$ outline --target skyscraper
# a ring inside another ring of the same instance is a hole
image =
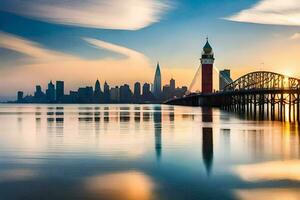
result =
[[[141,84],[138,82],[137,81],[134,85],[134,97],[137,98],[141,95]]]
[[[55,100],[55,87],[53,83],[52,82],[51,80],[48,84],[48,87],[46,91],[46,97],[48,102],[54,102]]]
[[[132,99],[131,100],[132,96],[132,93],[128,84],[123,84],[125,85],[120,86],[120,102],[123,103],[130,103]]]
[[[150,84],[146,83],[144,83],[142,89],[143,93],[142,91],[142,96],[141,100],[145,102],[148,102],[156,100],[154,99],[154,95],[153,94],[150,90]]]
[[[145,82],[143,86],[143,90],[142,93],[143,91],[142,95],[144,96],[148,96],[150,93],[150,84],[146,83]]]
[[[56,81],[56,100],[57,102],[61,102],[63,100],[64,92],[64,81]]]
[[[170,86],[171,92],[174,92],[176,87],[176,84],[174,79],[172,77],[170,81]]]
[[[117,86],[113,88],[111,88],[110,93],[110,100],[114,103],[118,103],[120,100],[120,88]]]
[[[45,95],[43,91],[42,92],[42,87],[39,85],[37,85],[36,88],[36,90],[34,94],[34,102],[37,103],[42,103],[46,101]]]
[[[223,90],[226,85],[231,83],[232,81],[230,71],[229,69],[224,69],[225,70],[221,70],[219,73],[219,89],[220,91]]]
[[[97,78],[97,81],[95,83],[94,100],[95,103],[100,103],[101,101],[102,93],[99,80]]]
[[[93,101],[93,87],[87,86],[85,87],[79,88],[78,91],[78,99],[79,103],[92,103]]]
[[[157,66],[154,79],[153,88],[153,93],[156,98],[159,98],[161,94],[161,75],[159,63],[157,63]]]
[[[107,82],[105,80],[104,87],[104,92],[103,96],[104,98],[104,102],[106,102],[106,103],[110,101],[110,88]]]
[[[170,85],[164,85],[163,87],[162,94],[162,98],[165,100],[170,99],[172,96],[172,91]]]
[[[42,91],[42,89],[40,85],[37,85],[36,88],[36,92],[35,90],[34,97],[37,99],[42,98],[44,94]]]
[[[99,93],[100,94],[101,93],[101,89],[99,80],[97,78],[97,80],[95,84],[95,94]]]
[[[212,93],[213,89],[213,70],[214,58],[214,54],[212,48],[209,43],[207,38],[207,41],[204,47],[203,48],[202,56],[200,60],[201,60],[202,68],[202,93]]]
[[[22,102],[23,100],[23,95],[24,95],[23,91],[18,91],[17,94],[17,102]]]

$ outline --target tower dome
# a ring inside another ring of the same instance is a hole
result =
[[[212,53],[212,48],[209,43],[207,38],[207,41],[203,48],[204,53],[208,54]]]

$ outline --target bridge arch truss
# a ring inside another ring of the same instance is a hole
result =
[[[255,71],[242,76],[231,83],[225,86],[224,91],[229,91],[250,90],[262,90],[260,89],[269,90],[280,90],[284,89],[291,90],[299,90],[300,88],[300,79],[291,77],[281,74],[273,72],[263,71]]]

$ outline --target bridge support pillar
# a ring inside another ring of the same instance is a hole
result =
[[[271,120],[275,120],[275,95],[273,94],[271,94]]]
[[[297,108],[297,121],[299,122],[300,121],[300,117],[299,116],[300,110],[299,105],[300,107],[299,100],[299,93],[297,93],[296,96],[297,100],[296,98]]]

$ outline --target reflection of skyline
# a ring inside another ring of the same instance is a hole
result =
[[[120,113],[119,118],[120,116],[120,122],[129,122],[130,120],[130,111],[129,113],[130,108],[128,107],[121,107],[120,109]]]
[[[169,120],[170,122],[174,122],[175,120],[174,107],[175,106],[171,106],[169,109]]]
[[[224,150],[224,156],[230,156],[231,145],[230,141],[231,143],[230,134],[231,130],[229,129],[221,129],[220,132],[222,135],[221,134],[222,138],[223,144],[222,143]]]
[[[150,111],[149,107],[143,107],[143,121],[149,121],[150,119]]]
[[[104,115],[104,122],[109,122],[109,107],[105,107],[104,110],[105,110]]]
[[[95,133],[104,133],[110,130],[114,124],[117,129],[115,133],[131,133],[149,129],[153,134],[152,125],[154,117],[157,122],[157,111],[160,115],[161,121],[165,121],[164,129],[169,130],[166,132],[176,132],[180,124],[185,124],[186,119],[182,119],[182,113],[185,113],[191,116],[195,114],[194,123],[202,123],[196,120],[201,119],[200,111],[192,112],[188,110],[182,112],[180,107],[173,111],[172,107],[162,105],[159,109],[149,105],[133,106],[122,105],[122,110],[118,106],[107,106],[106,111],[104,106],[86,106],[80,108],[66,105],[63,109],[59,107],[46,105],[49,107],[38,106],[40,107],[35,107],[31,110],[22,109],[24,113],[23,114],[16,110],[16,118],[24,121],[16,124],[20,126],[26,123],[25,115],[31,114],[34,120],[35,132],[49,132],[61,136],[64,132],[66,133],[71,120],[75,118],[76,122],[71,122],[76,126],[81,134],[82,130],[87,128]],[[250,156],[255,157],[259,156],[264,157],[271,155],[271,151],[279,155],[284,155],[288,158],[296,158],[300,153],[298,148],[299,144],[294,142],[292,145],[290,141],[299,141],[299,125],[292,123],[287,123],[280,126],[280,130],[275,128],[275,132],[283,134],[276,134],[270,138],[273,133],[267,129],[263,128],[259,128],[259,124],[256,125],[257,127],[246,128],[243,135],[235,136],[235,128],[231,129],[230,125],[226,122],[227,126],[221,126],[219,131],[215,132],[212,142],[213,149],[212,154],[214,160],[216,152],[221,146],[223,155],[241,156],[246,153],[245,160]],[[213,119],[212,111],[206,110],[202,117],[205,122],[209,118],[215,123],[204,123],[205,128],[210,128],[214,129],[213,126],[221,121]],[[158,133],[156,135],[157,153],[162,150],[161,142],[162,140],[162,135]],[[122,116],[129,120],[131,125],[124,124],[118,127]],[[236,145],[245,147],[245,153],[235,151]],[[109,123],[103,121],[105,112],[108,112]],[[140,117],[140,122],[136,124],[134,119]],[[147,113],[149,117],[143,118],[143,113]],[[171,123],[172,117],[176,118],[176,122]],[[208,160],[203,160],[203,163],[209,164]],[[124,107],[130,107],[125,110],[123,112]],[[82,121],[76,120],[80,117]],[[176,137],[180,137],[177,133]],[[243,137],[238,139],[235,137]],[[221,135],[216,134],[221,132]],[[210,152],[208,150],[205,154]],[[216,145],[216,139],[218,142]],[[125,130],[130,129],[130,131]],[[216,131],[216,129],[211,131]],[[156,112],[155,116],[154,111]]]
[[[237,191],[234,189],[250,192],[249,199],[253,199],[252,189],[267,189],[271,185],[276,189],[287,188],[292,186],[298,189],[297,177],[298,165],[286,161],[282,164],[272,163],[260,165],[268,159],[299,159],[299,147],[298,124],[277,124],[271,127],[267,122],[259,123],[242,121],[233,117],[224,123],[219,118],[218,111],[212,115],[214,123],[202,123],[200,108],[175,107],[174,111],[166,106],[148,105],[150,116],[150,121],[143,121],[142,114],[143,110],[141,105],[140,110],[132,106],[124,112],[129,112],[130,120],[129,124],[124,126],[120,120],[121,108],[110,106],[110,123],[103,122],[104,112],[104,107],[87,109],[79,109],[72,105],[67,105],[63,111],[63,115],[57,114],[56,108],[48,109],[42,106],[38,117],[42,120],[36,121],[35,107],[24,111],[22,115],[15,112],[7,116],[1,113],[0,118],[3,127],[13,127],[5,123],[7,119],[12,118],[16,126],[18,117],[23,118],[23,128],[19,134],[17,126],[1,136],[3,143],[8,143],[1,147],[3,162],[5,164],[4,150],[18,148],[18,152],[10,152],[9,163],[16,162],[25,162],[30,167],[29,163],[34,163],[33,168],[37,167],[37,178],[32,181],[40,181],[40,173],[43,180],[53,179],[53,173],[57,173],[54,177],[65,177],[65,171],[69,177],[78,176],[89,183],[89,192],[94,194],[106,188],[105,180],[107,174],[122,173],[132,169],[144,174],[164,187],[166,182],[172,182],[172,191],[180,190],[184,184],[195,184],[188,190],[194,193],[195,199],[201,195],[204,199],[215,199],[210,197],[221,197],[231,199],[228,193]],[[181,118],[183,112],[196,115],[194,121],[188,121]],[[89,113],[86,117],[92,116],[92,122],[79,121],[77,117],[85,117],[84,113],[79,116],[78,112]],[[173,194],[169,199],[184,199],[184,195]],[[63,138],[58,134],[59,130],[57,126],[64,126]],[[230,170],[232,166],[239,167],[241,174]],[[122,190],[118,184],[119,176],[116,176],[117,191]],[[255,147],[260,154],[250,154]],[[133,190],[138,189],[141,183],[134,184]],[[59,124],[56,118],[63,118],[63,124]],[[141,118],[138,123],[134,120],[138,114]],[[225,186],[216,191],[212,190],[220,185]],[[36,162],[42,163],[40,172]],[[174,122],[170,123],[172,114],[175,116]],[[48,134],[47,126],[53,126]],[[232,157],[226,152],[231,149]],[[260,142],[264,144],[263,148],[259,148]],[[128,182],[135,181],[129,176]],[[113,189],[114,182],[108,185]],[[272,181],[264,181],[270,177]],[[253,178],[259,181],[252,182]],[[53,187],[64,186],[60,184]],[[83,195],[82,190],[77,191]],[[47,118],[52,119],[48,123]],[[107,130],[103,129],[107,124]],[[264,132],[258,132],[263,128]],[[289,180],[281,180],[286,177]],[[63,191],[66,187],[61,187]],[[262,139],[259,135],[263,135]],[[251,163],[255,165],[247,165]]]
[[[140,116],[141,114],[140,107],[135,107],[134,110],[135,110],[134,115],[134,120],[135,122],[139,122],[141,118]]]
[[[161,106],[155,106],[154,108],[153,117],[154,127],[155,141],[155,145],[156,155],[158,162],[161,158],[162,144],[161,131],[162,133],[162,117]]]

